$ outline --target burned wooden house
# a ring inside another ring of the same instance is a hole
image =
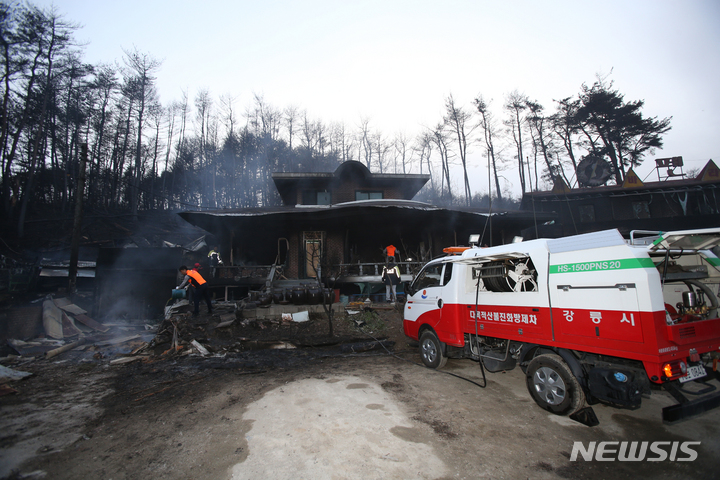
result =
[[[268,278],[313,279],[319,275],[335,284],[352,285],[379,281],[385,258],[383,251],[390,244],[397,248],[396,257],[404,277],[410,279],[415,269],[429,259],[441,254],[444,247],[468,243],[470,234],[484,234],[482,242],[489,245],[509,242],[533,221],[533,214],[525,212],[504,212],[491,214],[471,208],[443,208],[411,200],[431,177],[424,174],[386,174],[372,173],[361,162],[349,161],[342,164],[333,172],[307,173],[273,173],[272,178],[283,202],[283,206],[210,211],[188,211],[180,214],[185,220],[210,232],[220,240],[218,245],[225,263],[211,281],[216,285],[260,284]]]

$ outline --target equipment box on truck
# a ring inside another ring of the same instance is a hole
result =
[[[448,358],[470,358],[481,362],[490,373],[512,369],[518,364],[526,374],[528,391],[539,406],[558,415],[568,414],[587,425],[598,423],[590,405],[601,402],[627,408],[639,408],[643,394],[649,394],[652,386],[662,386],[680,402],[663,410],[663,420],[670,422],[720,405],[720,395],[708,380],[715,377],[720,345],[720,319],[718,315],[717,285],[707,283],[710,273],[717,275],[720,262],[712,250],[720,243],[720,228],[665,233],[650,239],[625,241],[617,229],[557,239],[540,239],[487,248],[455,248],[453,254],[428,262],[409,285],[404,314],[404,334],[419,341],[421,357],[426,366],[440,369]],[[692,381],[703,382],[700,388],[682,388]]]

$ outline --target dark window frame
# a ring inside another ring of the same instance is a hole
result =
[[[332,197],[331,193],[327,190],[320,190],[308,189],[302,191],[302,205],[330,205],[332,202]],[[320,201],[320,195],[326,196],[324,203]]]
[[[384,191],[380,190],[355,190],[355,201],[367,200],[371,200],[384,199]],[[368,198],[357,198],[362,195],[366,195]],[[374,198],[370,196],[374,194]],[[376,196],[379,195],[379,197]]]

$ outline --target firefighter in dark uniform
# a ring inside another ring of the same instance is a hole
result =
[[[194,315],[199,315],[199,305],[201,297],[205,299],[208,309],[208,313],[212,315],[212,307],[209,289],[206,281],[198,271],[190,270],[185,266],[181,266],[179,269],[180,273],[184,275],[184,279],[178,289],[184,288],[188,283],[194,290]]]
[[[394,303],[397,301],[397,297],[396,288],[400,281],[401,276],[399,268],[395,263],[393,257],[389,257],[389,264],[383,268],[381,279],[386,286],[386,301]]]

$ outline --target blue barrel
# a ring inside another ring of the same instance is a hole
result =
[[[182,299],[186,297],[186,290],[184,289],[173,289],[172,292],[172,299]]]

